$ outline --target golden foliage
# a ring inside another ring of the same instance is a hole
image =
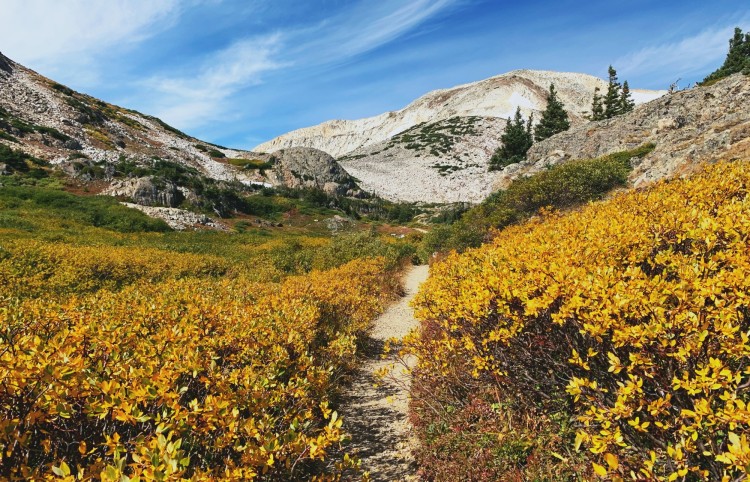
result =
[[[113,246],[86,246],[19,239],[10,239],[3,242],[0,248],[0,296],[13,297],[53,297],[70,293],[85,293],[106,289],[115,290],[140,280],[159,281],[189,277],[217,277],[230,274],[233,265],[227,260],[216,256],[171,252],[153,248]]]
[[[750,464],[750,365],[750,275],[750,174],[746,163],[718,164],[689,179],[659,183],[652,188],[623,194],[566,216],[546,213],[535,221],[500,232],[492,244],[461,255],[454,254],[433,267],[433,273],[415,302],[423,325],[422,335],[408,339],[407,350],[418,356],[421,382],[458,387],[473,379],[492,386],[522,412],[571,413],[577,425],[576,450],[586,450],[590,461],[589,477],[662,480],[734,480],[746,473]]]
[[[216,279],[204,275],[229,269],[221,260],[203,256],[166,257],[153,266],[154,256],[127,249],[69,248],[22,241],[3,249],[27,257],[15,266],[10,255],[1,265],[3,278],[16,284],[4,287],[0,299],[0,477],[15,479],[116,480],[252,480],[260,477],[286,481],[315,472],[314,480],[335,480],[355,463],[348,455],[331,458],[345,436],[341,420],[329,404],[335,378],[354,359],[356,335],[365,330],[393,289],[382,259],[354,261],[339,268],[290,278],[280,284],[251,282],[244,276]],[[86,282],[75,289],[83,293],[69,298],[10,298],[13,289],[26,289],[38,294],[46,287],[56,291],[94,265],[107,267],[100,277],[84,274]],[[110,290],[91,292],[88,282],[105,284]],[[30,270],[29,256],[39,256],[38,270]],[[46,270],[47,263],[60,263],[64,266]],[[14,272],[19,266],[31,271]],[[111,256],[110,265],[101,261]]]

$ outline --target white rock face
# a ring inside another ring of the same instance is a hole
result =
[[[457,116],[474,116],[508,118],[514,114],[516,107],[520,106],[524,117],[541,112],[546,105],[546,96],[550,83],[554,83],[560,98],[575,124],[581,120],[585,112],[589,110],[595,86],[605,90],[607,84],[604,80],[586,74],[525,70],[519,70],[477,82],[462,85],[449,89],[433,91],[421,97],[403,109],[360,120],[332,120],[319,125],[296,130],[256,146],[253,151],[272,152],[279,149],[299,146],[317,148],[337,158],[360,148],[384,141],[409,128],[423,122],[435,122]],[[643,103],[664,95],[666,91],[633,90],[633,97],[636,103]]]
[[[357,179],[361,188],[389,200],[408,202],[467,202],[476,203],[487,197],[491,192],[499,173],[488,171],[488,160],[500,143],[499,139],[506,122],[502,119],[489,117],[455,117],[449,120],[414,128],[389,140],[356,150],[339,160],[343,168]]]

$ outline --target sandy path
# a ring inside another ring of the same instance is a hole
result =
[[[428,266],[417,266],[410,269],[404,277],[405,296],[391,306],[376,320],[371,335],[365,361],[342,401],[341,411],[344,418],[344,427],[353,435],[349,450],[361,458],[363,470],[370,472],[371,481],[395,482],[412,480],[415,469],[410,450],[410,427],[407,420],[408,398],[410,379],[404,372],[404,367],[397,364],[395,370],[378,387],[374,386],[376,379],[374,372],[397,362],[393,354],[381,359],[385,341],[391,338],[401,339],[418,324],[409,305],[419,286],[428,276]]]

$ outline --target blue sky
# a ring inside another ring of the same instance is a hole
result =
[[[682,87],[701,79],[723,61],[733,26],[750,28],[750,5],[744,0],[646,0],[612,1],[530,0],[524,2],[498,0],[69,0],[1,0],[0,5],[0,52],[72,88],[117,104],[157,116],[196,137],[227,146],[249,148],[284,132],[335,118],[353,119],[398,109],[428,91],[478,80],[519,68],[582,72],[604,77],[610,62],[634,88],[664,89],[680,77]]]

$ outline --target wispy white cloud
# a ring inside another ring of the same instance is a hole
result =
[[[615,64],[623,77],[643,75],[668,81],[676,78],[709,70],[720,65],[726,55],[728,48],[728,39],[732,36],[735,25],[750,23],[747,18],[734,23],[730,26],[716,26],[705,29],[694,35],[671,42],[650,46],[628,54],[616,60]]]
[[[282,31],[266,36],[240,40],[220,51],[211,54],[188,75],[164,75],[150,79],[147,86],[161,94],[153,111],[166,121],[185,129],[200,127],[219,119],[225,119],[231,109],[229,99],[240,90],[263,82],[264,74],[288,67],[300,68],[333,64],[347,60],[382,46],[410,32],[437,14],[466,0],[415,0],[405,5],[402,0],[385,0],[374,2],[361,0],[338,14],[311,27]]]
[[[0,44],[5,54],[24,64],[50,75],[64,73],[67,79],[75,78],[85,85],[94,82],[97,76],[95,59],[116,47],[141,42],[153,34],[169,27],[182,8],[193,3],[179,0],[70,0],[60,1],[38,0],[1,0],[0,5],[0,18],[3,24],[0,30]]]
[[[333,18],[327,20],[308,32],[299,32],[297,37],[308,37],[306,42],[301,42],[298,51],[313,55],[318,62],[335,62],[364,53],[384,45],[404,35],[433,17],[449,8],[464,3],[460,0],[416,0],[408,3],[398,0],[382,0],[378,2],[361,2]]]
[[[206,58],[197,70],[188,76],[174,77],[161,76],[152,78],[145,82],[146,87],[159,94],[154,111],[162,118],[183,128],[189,128],[205,124],[223,116],[227,107],[227,99],[240,90],[260,83],[262,74],[283,67],[285,64],[273,58],[281,46],[280,35],[274,34],[264,37],[240,40]]]

